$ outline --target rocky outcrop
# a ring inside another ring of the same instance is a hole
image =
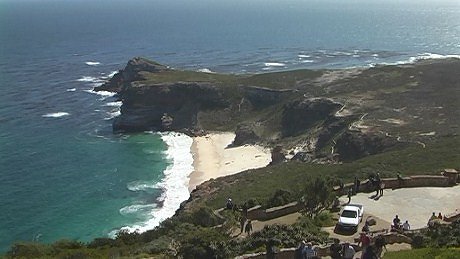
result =
[[[298,135],[304,133],[309,129],[326,120],[334,116],[334,115],[342,106],[342,105],[327,98],[310,98],[289,103],[284,106],[281,123],[282,125],[282,133],[283,137],[289,137]]]
[[[258,143],[261,139],[260,138],[249,125],[240,124],[235,131],[235,138],[231,145],[232,146],[239,146],[247,144],[254,144]]]
[[[218,108],[224,108],[230,104],[223,98],[223,94],[220,89],[208,83],[177,83],[157,85],[149,85],[133,87],[129,87],[120,92],[120,96],[123,100],[123,104],[121,108],[121,115],[114,120],[113,125],[114,132],[135,132],[148,130],[163,131],[167,130],[180,131],[185,131],[193,129],[197,126],[197,115],[200,111]]]
[[[383,151],[400,143],[394,139],[381,134],[365,133],[359,131],[353,130],[349,130],[342,134],[338,140],[336,144],[336,150],[339,155],[341,161],[349,161],[361,158],[362,157],[378,153]]]
[[[139,57],[136,57],[130,60],[129,60],[125,68],[117,73],[106,83],[94,89],[96,91],[107,91],[120,93],[121,91],[125,89],[134,81],[141,81],[145,79],[142,75],[142,72],[146,72],[155,73],[168,70],[169,68],[165,66],[147,59]]]
[[[287,160],[283,152],[282,146],[277,146],[273,148],[271,152],[271,160],[270,165],[274,165],[279,164]]]
[[[290,89],[273,89],[261,87],[251,86],[247,86],[244,88],[246,97],[255,109],[260,109],[278,103],[282,98],[288,94],[294,91]]]

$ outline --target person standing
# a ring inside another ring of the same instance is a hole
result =
[[[360,240],[359,238],[358,245],[360,245],[361,243],[362,252],[364,255],[366,251],[370,244],[370,238],[367,234],[367,233],[362,232],[360,235]]]
[[[347,243],[344,244],[343,251],[343,258],[346,259],[353,259],[354,256],[356,252],[355,251],[353,247],[352,245],[351,247],[351,244],[347,242]]]
[[[402,227],[403,231],[407,231],[410,230],[410,223],[409,225],[408,220],[406,220],[402,225]]]
[[[311,242],[308,242],[305,248],[305,259],[312,259],[316,258],[317,254],[314,248],[313,247]]]
[[[347,193],[348,197],[348,205],[351,201],[351,199],[353,192],[352,188],[351,187],[348,191],[348,195]]]
[[[339,242],[339,239],[334,239],[334,243],[330,246],[330,254],[332,259],[341,259],[342,257],[342,253],[341,255],[342,249],[342,248]]]
[[[246,218],[243,216],[241,216],[240,221],[240,234],[243,233],[244,227],[246,222]]]
[[[251,220],[248,220],[248,221],[245,227],[245,233],[248,235],[246,236],[250,236],[251,233],[253,229],[252,225]]]

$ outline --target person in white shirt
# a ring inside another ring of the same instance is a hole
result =
[[[402,227],[403,231],[407,231],[410,230],[410,223],[409,225],[408,220],[407,220],[403,223]]]

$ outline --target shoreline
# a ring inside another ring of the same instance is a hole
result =
[[[227,148],[227,146],[233,142],[235,134],[231,132],[215,132],[202,136],[193,138],[193,142],[191,148],[191,152],[193,156],[193,164],[194,170],[189,176],[189,192],[193,191],[198,185],[206,181],[220,177],[235,174],[250,169],[265,167],[271,162],[271,151],[267,148],[256,145],[247,145],[236,147]]]

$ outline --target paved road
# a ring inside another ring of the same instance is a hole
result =
[[[375,192],[371,193],[360,193],[352,197],[352,203],[364,204],[364,211],[369,214],[374,215],[388,222],[392,222],[393,218],[398,215],[402,222],[408,220],[412,229],[418,229],[426,226],[432,212],[446,214],[454,212],[456,209],[460,211],[460,185],[453,187],[441,188],[435,187],[413,188],[409,188],[392,190],[388,189],[384,190],[384,195],[377,199],[373,199]],[[343,203],[348,200],[345,196],[340,198]]]

